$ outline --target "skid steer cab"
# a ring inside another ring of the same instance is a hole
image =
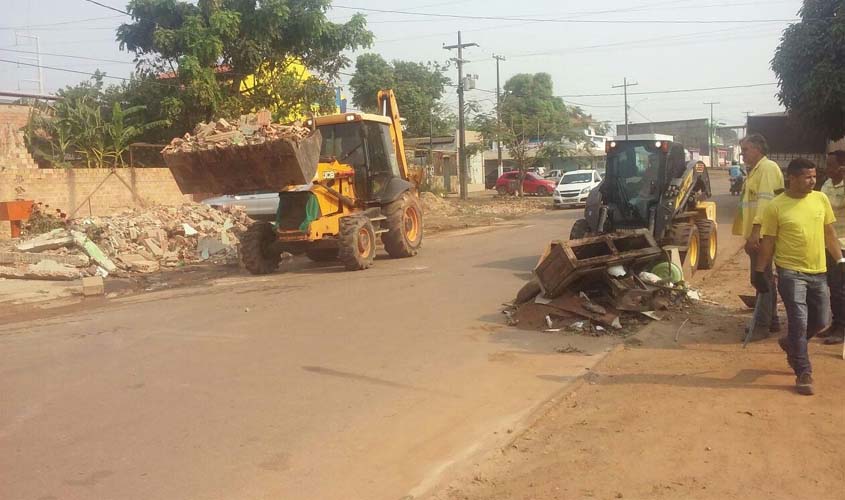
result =
[[[570,240],[607,233],[635,229],[648,229],[662,246],[676,246],[685,268],[692,274],[697,269],[711,269],[715,262],[718,249],[715,201],[707,201],[711,195],[710,181],[707,168],[703,162],[689,159],[689,154],[681,144],[674,142],[670,136],[654,135],[631,136],[627,139],[621,138],[606,143],[607,161],[606,174],[601,184],[589,194],[583,218],[575,222],[570,235]]]
[[[402,258],[416,255],[423,239],[423,214],[416,190],[410,179],[404,152],[401,123],[393,91],[385,90],[378,93],[379,114],[347,113],[313,118],[307,122],[319,136],[319,159],[310,184],[285,186],[279,193],[279,206],[274,223],[260,222],[254,223],[241,238],[242,261],[247,269],[254,274],[268,274],[278,268],[282,252],[304,254],[313,261],[339,261],[348,270],[361,270],[372,266],[379,237],[389,257]]]

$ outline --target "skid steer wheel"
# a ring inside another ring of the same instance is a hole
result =
[[[678,223],[671,226],[669,231],[668,238],[672,245],[686,248],[679,253],[682,261],[688,268],[693,275],[699,267],[699,262],[701,242],[699,232],[697,226],[691,223]]]
[[[386,218],[384,225],[388,231],[381,236],[385,249],[392,258],[402,258],[415,256],[422,243],[423,232],[422,211],[416,197],[406,191],[398,200],[388,204],[382,209]]]
[[[585,219],[578,219],[573,225],[571,229],[570,236],[570,240],[580,239],[586,237],[589,232],[589,225]]]
[[[281,254],[273,249],[273,244],[276,240],[277,236],[272,224],[268,222],[254,222],[241,237],[241,258],[243,263],[247,270],[253,274],[268,274],[273,272],[277,269],[281,259]]]
[[[716,260],[718,249],[718,242],[717,227],[714,221],[705,219],[696,221],[696,225],[698,229],[700,244],[698,268],[702,269],[712,269]]]
[[[306,249],[305,253],[307,257],[311,260],[315,262],[327,262],[336,261],[338,258],[338,250],[334,248],[315,248],[313,249]]]
[[[353,271],[366,269],[370,267],[374,259],[376,244],[375,233],[371,222],[366,216],[350,216],[340,220],[340,248],[337,256],[347,270]]]

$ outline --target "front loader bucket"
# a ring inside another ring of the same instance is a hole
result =
[[[235,194],[257,191],[279,191],[288,186],[307,184],[312,181],[318,167],[322,138],[317,130],[301,141],[282,138],[258,144],[237,145],[190,152],[174,152],[163,155],[165,162],[172,173],[181,191],[185,194],[210,193],[221,194]]]

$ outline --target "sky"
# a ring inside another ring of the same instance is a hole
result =
[[[457,55],[442,46],[457,43],[457,32],[461,30],[464,43],[473,42],[480,46],[464,49],[465,72],[478,75],[477,90],[467,91],[467,98],[489,108],[495,103],[496,75],[495,54],[506,58],[500,64],[502,85],[513,74],[546,72],[552,75],[556,92],[569,104],[578,105],[599,120],[624,124],[624,106],[620,86],[625,78],[638,85],[629,88],[630,123],[709,117],[711,101],[715,119],[729,125],[743,124],[746,112],[767,113],[783,110],[776,98],[776,79],[769,65],[784,28],[797,18],[801,0],[605,0],[601,2],[566,0],[534,0],[519,2],[499,0],[335,0],[327,17],[341,23],[357,11],[365,13],[376,40],[372,47],[348,55],[353,62],[343,73],[353,73],[356,55],[367,52],[379,53],[387,60],[433,61],[444,62]],[[37,91],[38,69],[25,64],[36,64],[36,39],[42,67],[42,75],[46,94],[83,80],[98,68],[114,78],[126,77],[133,71],[132,55],[119,50],[114,30],[129,17],[82,0],[0,0],[0,90]],[[662,91],[741,86],[745,88],[668,93]],[[445,103],[457,108],[454,88],[448,88]],[[123,9],[124,0],[98,0],[104,4]],[[341,74],[340,85],[348,82],[350,76]],[[454,66],[449,76],[456,80]]]

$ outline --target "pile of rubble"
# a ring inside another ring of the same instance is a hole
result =
[[[281,139],[289,139],[298,142],[310,135],[312,131],[308,128],[296,124],[292,125],[284,125],[271,123],[271,115],[269,111],[263,110],[254,114],[242,115],[236,125],[222,118],[210,123],[199,123],[194,129],[193,134],[187,133],[182,137],[174,138],[169,145],[162,150],[162,154],[185,153],[237,146],[262,144],[266,142]]]
[[[0,251],[0,278],[71,280],[86,276],[157,272],[163,267],[175,267],[203,261],[230,262],[237,260],[239,237],[253,221],[240,209],[235,207],[222,211],[200,204],[186,204],[179,207],[160,206],[144,210],[137,210],[106,217],[92,217],[70,221],[67,226],[19,242],[7,251]]]
[[[683,268],[676,248],[660,248],[647,230],[610,234],[576,240],[551,242],[534,270],[534,278],[519,291],[515,300],[503,311],[510,326],[549,332],[569,331],[591,335],[617,334],[624,335],[634,332],[628,326],[638,326],[640,322],[663,319],[669,310],[686,306],[690,300],[700,300],[698,293],[687,288],[683,281]]]

